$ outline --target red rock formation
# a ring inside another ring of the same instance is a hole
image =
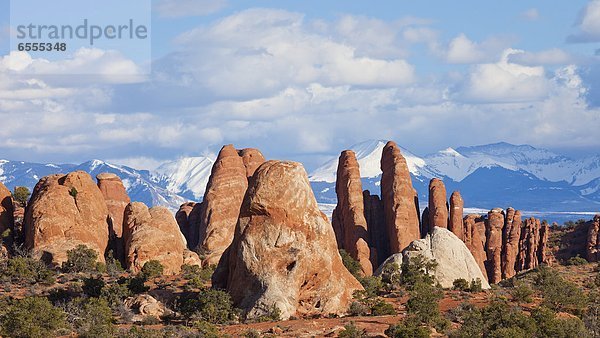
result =
[[[398,147],[395,142],[391,141],[386,144],[383,150],[381,162],[382,177],[381,181],[382,199],[384,208],[387,230],[390,242],[390,249],[391,253],[399,253],[413,241],[420,238],[420,232],[419,219],[415,202],[415,193],[407,164]]]
[[[107,247],[109,237],[107,220],[108,216],[108,210],[103,195],[87,172],[78,171],[65,175],[53,175],[42,178],[35,187],[27,209],[25,218],[26,240],[26,246],[33,250],[35,256],[40,257],[49,263],[59,265],[67,259],[67,251],[82,244],[97,252],[100,261],[104,261],[104,254]]]
[[[248,178],[252,176],[257,168],[266,161],[262,153],[258,149],[248,148],[238,151],[239,156],[242,157],[242,160],[246,169],[246,173]]]
[[[421,219],[421,228],[420,226],[421,237],[423,238],[429,233],[430,225],[430,217],[429,208],[425,207],[422,214]]]
[[[195,249],[198,245],[200,221],[200,217],[202,208],[202,203],[187,202],[181,205],[175,217],[181,231],[185,238],[189,249]]]
[[[3,233],[7,230],[13,231],[14,227],[14,212],[12,196],[11,192],[0,182],[0,233]],[[5,243],[5,241],[1,241],[4,247],[3,252],[5,254],[11,249],[10,246],[11,243]]]
[[[256,318],[266,314],[274,306],[280,309],[282,320],[293,316],[310,316],[320,314],[340,314],[346,312],[351,301],[353,292],[363,288],[344,267],[336,245],[334,232],[327,218],[319,209],[305,171],[301,164],[292,162],[269,161],[259,167],[254,175],[242,206],[233,242],[222,258],[213,277],[213,286],[226,289],[230,294],[235,305],[243,309],[249,318]]]
[[[489,282],[494,284],[500,282],[502,279],[502,271],[501,267],[502,263],[501,259],[502,247],[502,238],[504,223],[504,214],[502,209],[497,208],[492,210],[488,213],[488,219],[486,223],[486,250],[487,258],[486,265],[488,273],[488,278]]]
[[[464,235],[463,222],[463,214],[464,202],[459,191],[454,191],[450,198],[450,221],[448,227],[449,230],[462,240]]]
[[[336,232],[336,238],[340,238],[342,242],[338,242],[338,246],[347,251],[349,255],[359,262],[363,275],[368,276],[372,275],[373,269],[370,259],[370,250],[368,244],[369,239],[366,219],[364,216],[364,206],[362,186],[358,162],[353,151],[347,150],[341,153],[338,164],[336,186],[337,201],[338,202],[333,214],[334,231],[342,232],[339,237]]]
[[[547,222],[543,221],[540,227],[539,238],[537,253],[538,262],[548,264],[550,263],[550,259],[547,254],[547,246],[550,228]]]
[[[140,271],[146,262],[153,260],[157,260],[163,265],[165,274],[175,274],[179,272],[181,267],[184,263],[184,257],[190,253],[186,252],[185,241],[173,216],[169,210],[163,207],[156,207],[149,209],[145,204],[138,202],[127,205],[125,212],[125,224],[123,237],[125,244],[126,268],[135,273]]]
[[[431,232],[434,227],[448,228],[448,215],[447,196],[445,186],[442,180],[435,178],[430,181],[429,186],[429,232]]]
[[[368,189],[363,192],[364,210],[365,216],[368,226],[371,250],[371,260],[374,267],[380,265],[390,255],[389,242],[387,239],[387,230],[385,224],[385,219],[383,205],[378,195],[371,195]]]
[[[121,180],[118,176],[112,173],[102,173],[96,176],[98,188],[99,188],[103,195],[109,212],[109,237],[110,241],[109,245],[113,253],[114,257],[122,261],[124,258],[124,246],[122,238],[123,228],[124,212],[126,207],[131,201]]]
[[[485,244],[485,237],[481,238],[481,232],[479,228],[483,227],[483,220],[480,215],[469,214],[463,220],[463,229],[464,231],[463,240],[475,259],[483,274],[488,279],[485,264],[486,259]]]
[[[593,220],[588,229],[588,232],[586,246],[586,257],[589,262],[597,262],[600,258],[600,215],[596,215]]]
[[[513,277],[516,273],[517,258],[519,253],[519,242],[521,234],[521,215],[520,211],[516,211],[512,208],[507,209],[505,226],[503,232],[502,270],[502,275],[503,279],[509,278]]]
[[[222,148],[213,166],[205,194],[201,211],[199,231],[199,251],[205,255],[204,265],[216,265],[225,249],[230,245],[233,238],[236,223],[238,218],[240,207],[248,185],[248,176],[251,176],[257,164],[264,159],[258,150],[248,149],[239,151],[243,157],[239,155],[237,150],[231,144]],[[244,165],[244,160],[248,166]]]
[[[517,263],[518,271],[522,271],[532,269],[538,266],[538,252],[540,221],[532,217],[527,219],[526,219],[522,227],[521,236],[519,243],[519,257]]]

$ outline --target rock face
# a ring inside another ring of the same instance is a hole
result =
[[[452,232],[459,238],[463,240],[464,235],[463,222],[463,214],[464,202],[459,191],[454,191],[450,198],[450,221],[448,227],[448,229]]]
[[[126,268],[133,272],[139,272],[147,261],[153,260],[157,260],[163,265],[165,274],[177,274],[184,262],[184,253],[186,249],[186,243],[173,216],[169,210],[163,207],[156,207],[149,209],[144,203],[136,202],[128,205],[125,211],[125,226],[124,231],[125,253]]]
[[[232,145],[226,145],[221,150],[213,166],[205,194],[200,215],[198,246],[198,250],[205,255],[204,265],[214,265],[218,263],[221,256],[227,247],[231,244],[239,214],[240,209],[248,184],[248,177],[252,175],[259,162],[264,161],[264,157],[256,149],[246,149],[238,152]]]
[[[196,248],[198,244],[199,237],[200,217],[202,207],[202,203],[189,202],[181,205],[175,217],[180,229],[180,230],[186,239],[187,243],[187,247],[192,250]]]
[[[382,199],[384,210],[386,227],[390,242],[390,249],[391,253],[399,253],[413,241],[420,238],[420,228],[417,207],[415,200],[415,193],[407,164],[398,147],[395,142],[391,141],[386,144],[383,150],[381,162],[381,169],[383,173],[381,180]]]
[[[79,171],[64,175],[53,175],[42,178],[36,186],[31,197],[25,216],[26,246],[33,250],[35,256],[40,257],[46,262],[58,265],[65,261],[67,257],[67,251],[82,244],[97,252],[100,260],[104,262],[104,254],[108,244],[109,235],[108,218],[108,210],[103,195],[91,178],[87,173]]]
[[[512,278],[516,273],[517,258],[519,253],[519,241],[521,234],[521,229],[522,223],[521,216],[521,212],[512,208],[508,208],[506,212],[506,217],[505,226],[503,232],[503,241],[502,264],[502,279]]]
[[[260,166],[254,175],[242,206],[234,240],[222,258],[213,277],[213,286],[225,289],[231,294],[235,306],[244,310],[249,318],[256,318],[267,313],[274,306],[278,307],[284,320],[292,316],[307,316],[319,314],[344,313],[352,300],[353,291],[363,289],[358,282],[344,267],[337,249],[334,231],[327,218],[319,209],[304,169],[300,163],[291,162],[269,161]]]
[[[370,259],[369,236],[366,219],[364,213],[364,206],[362,186],[358,162],[353,151],[347,150],[342,152],[338,163],[336,187],[337,201],[337,205],[333,212],[332,221],[339,247],[347,251],[350,256],[359,262],[363,275],[368,276],[372,275],[373,269]]]
[[[519,243],[520,250],[517,265],[519,271],[532,269],[538,266],[538,255],[539,249],[538,247],[539,239],[540,221],[532,217],[527,219],[522,227],[521,236]]]
[[[435,178],[430,181],[429,188],[429,232],[431,232],[435,227],[448,228],[448,217],[447,196],[445,186],[442,180]]]
[[[114,257],[122,261],[124,257],[123,246],[124,246],[122,238],[123,230],[124,213],[126,206],[130,203],[130,199],[121,180],[117,175],[110,173],[102,173],[96,176],[98,187],[104,197],[109,213],[109,243],[110,247],[113,252]]]
[[[488,279],[490,283],[499,283],[502,279],[502,255],[501,257],[502,252],[504,219],[504,214],[502,209],[492,209],[488,214],[488,219],[486,223],[486,246]]]
[[[490,287],[482,271],[470,251],[462,241],[447,229],[439,227],[435,227],[432,232],[423,239],[414,241],[400,254],[396,254],[390,257],[383,265],[389,262],[394,262],[398,264],[401,256],[401,262],[406,262],[416,256],[422,256],[429,260],[434,260],[439,264],[433,274],[442,287],[449,288],[453,286],[454,280],[462,278],[468,281],[479,279],[482,283],[483,289],[489,289]]]
[[[244,165],[246,169],[246,174],[249,179],[261,164],[265,162],[265,158],[259,150],[251,148],[246,148],[248,149],[243,149],[238,152],[239,156],[243,158],[242,159]]]
[[[0,182],[0,233],[2,233],[8,229],[13,229],[14,225],[14,212],[12,196],[11,192]]]
[[[378,195],[373,195],[367,190],[363,191],[364,211],[366,222],[367,220],[370,241],[371,253],[371,260],[374,266],[379,266],[389,255],[389,241],[387,238],[387,230],[385,226],[385,219],[383,205]]]
[[[586,244],[586,257],[589,262],[597,262],[600,258],[600,215],[596,215],[593,220],[588,229],[587,239]]]
[[[480,215],[470,214],[463,219],[463,225],[464,233],[463,240],[469,250],[472,254],[482,272],[484,272],[484,276],[487,282],[487,276],[485,262],[487,258],[485,247],[485,237],[482,238],[480,228],[484,228],[484,222]]]

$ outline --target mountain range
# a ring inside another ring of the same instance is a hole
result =
[[[454,190],[460,190],[467,207],[484,209],[512,206],[525,210],[544,212],[600,212],[600,155],[578,159],[573,159],[542,149],[538,149],[528,145],[514,145],[507,143],[497,143],[489,145],[449,148],[421,157],[401,147],[402,152],[406,160],[423,208],[427,203],[428,181],[434,177],[443,178],[449,193]],[[175,211],[184,201],[201,201],[215,159],[206,157],[187,157],[163,164],[154,170],[140,170],[99,160],[93,160],[79,164],[45,164],[16,161],[0,160],[0,181],[11,189],[17,186],[26,186],[32,189],[40,178],[51,174],[82,170],[94,176],[102,172],[111,172],[121,177],[132,200],[143,202],[149,205],[164,205]],[[381,152],[386,142],[382,140],[370,140],[350,147],[356,154],[360,166],[363,188],[379,194]],[[312,172],[309,177],[318,202],[328,211],[336,202],[335,183],[338,159],[336,155]]]

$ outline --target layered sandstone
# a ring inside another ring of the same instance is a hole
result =
[[[34,189],[25,216],[26,246],[32,250],[35,256],[55,265],[59,265],[67,259],[67,251],[73,249],[79,245],[84,245],[96,251],[100,260],[104,262],[104,254],[108,244],[109,235],[108,216],[109,212],[102,194],[88,173],[80,171],[64,175],[59,174],[47,176],[41,179]]]
[[[301,164],[292,162],[269,161],[260,166],[255,173],[241,208],[239,221],[232,244],[222,258],[213,277],[213,286],[229,291],[235,305],[244,310],[249,318],[256,318],[266,314],[275,306],[280,310],[282,319],[292,316],[308,316],[322,314],[342,314],[348,309],[354,291],[362,288],[360,284],[344,267],[338,252],[334,231],[327,218],[319,209],[305,171]]]
[[[415,190],[414,190],[409,170],[405,159],[402,155],[399,147],[393,141],[389,141],[383,149],[381,164],[382,175],[381,182],[382,199],[383,203],[387,231],[390,242],[390,249],[391,253],[399,253],[413,241],[420,238],[420,229]]]
[[[447,196],[445,186],[442,180],[435,178],[430,181],[429,186],[429,206],[428,204],[429,212],[429,232],[431,232],[435,227],[448,228],[448,217]]]
[[[596,215],[593,220],[590,224],[588,231],[586,245],[586,257],[588,261],[593,262],[597,262],[600,258],[600,215]]]
[[[336,185],[337,205],[333,212],[332,219],[333,226],[338,242],[338,247],[342,248],[347,251],[350,256],[359,262],[361,269],[363,275],[368,276],[372,275],[373,269],[369,245],[369,236],[366,219],[364,213],[364,206],[362,186],[358,161],[353,151],[347,150],[341,153],[338,164]]]
[[[484,222],[480,215],[470,214],[463,219],[463,228],[464,232],[463,239],[467,247],[472,254],[479,267],[484,274],[485,279],[487,280],[487,276],[485,263],[487,258],[485,247],[485,237],[481,238],[481,232],[478,228],[484,227]]]
[[[450,198],[450,217],[448,227],[449,230],[462,240],[464,235],[463,222],[463,216],[464,202],[461,195],[459,191],[454,191]]]
[[[123,234],[123,225],[125,208],[131,201],[121,180],[118,176],[112,173],[102,173],[96,176],[97,181],[97,185],[105,199],[109,214],[109,233],[110,247],[113,252],[114,257],[120,260],[124,258],[122,234]]]
[[[198,244],[199,237],[200,223],[200,218],[202,206],[202,203],[189,202],[181,205],[178,211],[175,216],[177,222],[179,226],[180,230],[186,239],[187,243],[187,247],[192,250],[196,248]]]
[[[503,242],[502,265],[502,276],[504,279],[513,277],[516,273],[517,260],[519,253],[519,242],[521,234],[521,227],[522,223],[521,216],[521,212],[512,208],[508,208],[506,211],[506,215],[505,226],[503,232]]]
[[[387,239],[387,230],[385,224],[385,219],[382,201],[378,195],[371,195],[369,190],[363,191],[364,211],[366,222],[367,220],[370,241],[369,241],[371,249],[371,260],[374,266],[379,266],[390,255],[389,242]]]
[[[126,208],[125,213],[125,224],[123,237],[125,244],[125,260],[127,269],[133,272],[140,272],[145,263],[151,260],[159,261],[163,265],[165,274],[175,274],[179,272],[181,267],[184,263],[184,255],[186,255],[186,243],[172,214],[167,208],[161,207],[148,208],[145,204],[139,202],[130,203]]]
[[[487,259],[486,263],[488,275],[488,279],[490,283],[499,283],[502,279],[502,250],[503,238],[504,218],[504,214],[502,209],[497,208],[492,210],[488,214],[488,218],[486,224],[486,251]]]

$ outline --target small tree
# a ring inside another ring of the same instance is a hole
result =
[[[84,338],[88,337],[91,338],[107,338],[114,337],[116,329],[113,323],[112,311],[105,299],[97,298],[78,298],[65,305],[65,309],[67,316],[69,322],[80,337]]]
[[[443,297],[443,290],[436,286],[420,281],[413,285],[410,297],[406,305],[407,311],[410,315],[412,315],[421,323],[430,325],[434,325],[438,323],[441,317],[439,306],[439,302]]]
[[[354,322],[350,322],[344,326],[344,329],[338,333],[338,337],[343,338],[364,338],[368,337],[367,333],[365,329],[360,329],[356,326]]]
[[[20,206],[25,207],[31,194],[29,189],[28,188],[23,186],[19,186],[14,188],[12,195],[13,198]]]
[[[156,260],[151,260],[146,262],[142,268],[141,273],[146,279],[151,279],[156,278],[160,276],[162,276],[164,269],[163,265],[158,261]]]
[[[523,303],[528,303],[532,302],[532,296],[534,292],[528,284],[524,283],[520,282],[522,283],[517,283],[513,289],[510,291],[511,295],[516,302]]]
[[[460,278],[459,279],[455,279],[453,282],[453,288],[454,290],[463,291],[469,291],[469,283],[466,279]]]
[[[349,253],[342,249],[340,249],[339,252],[342,259],[342,261],[344,265],[347,269],[354,277],[358,279],[358,278],[362,277],[360,264],[358,261],[351,257]]]
[[[96,251],[88,248],[84,245],[80,244],[75,249],[67,250],[67,261],[63,262],[62,267],[63,271],[68,272],[90,272],[97,271],[98,266],[97,263],[98,255]]]
[[[5,309],[0,317],[0,321],[2,328],[2,335],[8,337],[26,337],[41,338],[57,336],[57,330],[67,327],[65,320],[65,313],[61,310],[53,306],[46,298],[36,297],[28,297],[21,300],[16,301]]]

